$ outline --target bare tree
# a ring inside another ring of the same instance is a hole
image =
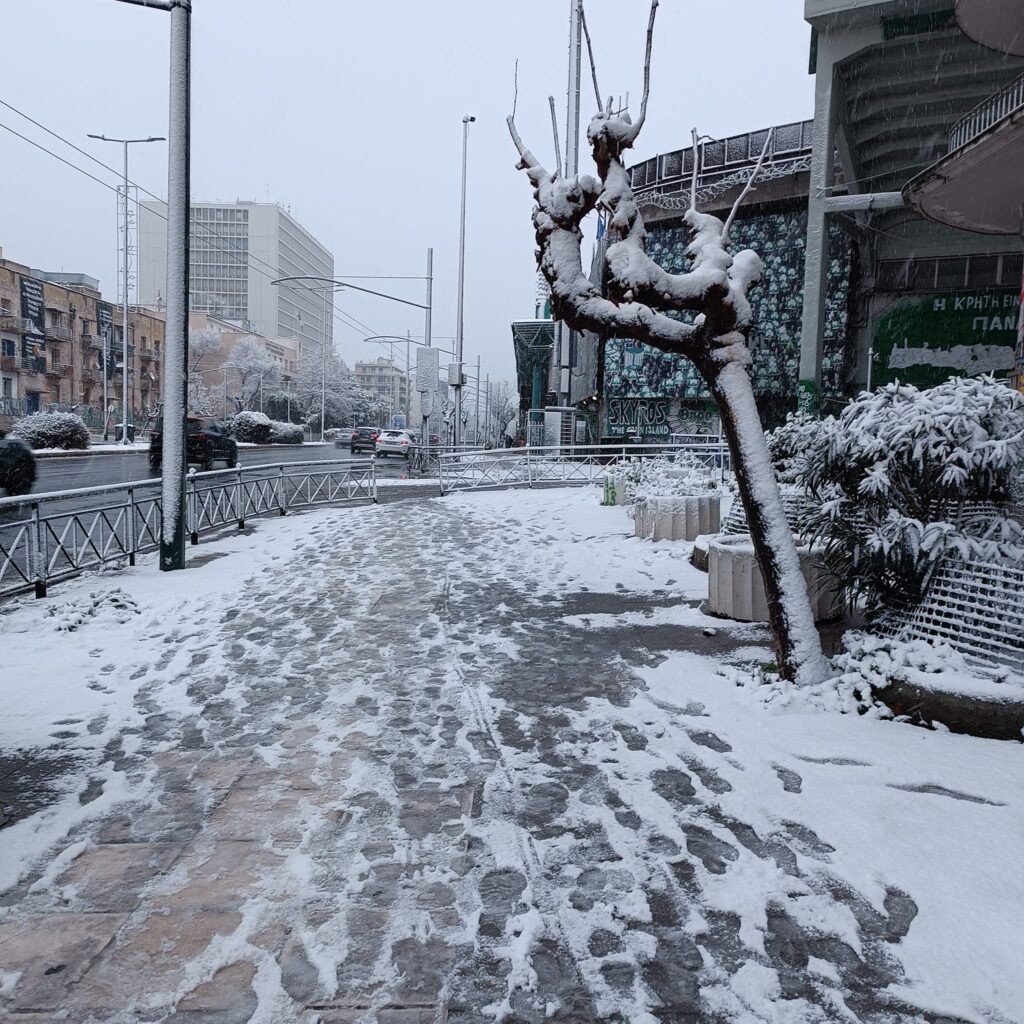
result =
[[[222,347],[222,339],[220,333],[211,329],[188,331],[188,361],[190,374],[195,373],[204,359],[220,351]]]
[[[521,140],[512,114],[507,123],[520,157],[517,167],[525,171],[534,189],[539,268],[550,285],[553,314],[577,331],[590,330],[610,337],[629,338],[692,360],[718,405],[759,566],[764,577],[778,667],[783,677],[803,683],[824,679],[828,669],[814,623],[794,538],[788,527],[756,407],[749,374],[750,356],[747,340],[753,316],[746,292],[760,277],[763,263],[753,250],[732,251],[729,232],[735,212],[752,185],[753,176],[725,222],[696,210],[697,153],[695,148],[690,207],[683,218],[691,237],[687,252],[692,261],[688,272],[670,275],[645,254],[646,232],[622,158],[635,142],[646,120],[654,23],[659,0],[652,0],[647,31],[642,99],[637,120],[597,96],[598,111],[586,131],[599,181],[589,175],[565,176],[547,171]],[[606,294],[583,274],[581,221],[595,209],[603,211],[607,223]]]
[[[515,387],[509,381],[500,381],[492,384],[490,395],[490,414],[492,422],[489,426],[493,432],[497,434],[499,441],[503,441],[508,424],[514,418],[519,407],[519,395]]]
[[[273,356],[268,353],[258,339],[252,336],[247,336],[240,339],[232,349],[225,365],[229,371],[228,382],[234,389],[233,400],[238,411],[259,409],[261,389],[265,398],[276,395],[280,389],[280,368]]]

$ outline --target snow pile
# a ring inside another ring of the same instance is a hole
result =
[[[305,439],[302,425],[278,421],[271,421],[270,438],[270,443],[275,444],[301,445]]]
[[[230,433],[237,441],[250,443],[263,444],[271,443],[272,421],[265,414],[258,412],[244,411],[238,413],[230,420],[228,425]]]
[[[33,449],[53,449],[64,450],[88,448],[90,443],[89,431],[81,417],[71,413],[38,412],[18,420],[11,431],[11,435],[24,441]]]
[[[80,598],[46,608],[47,616],[55,620],[54,629],[64,632],[72,632],[91,622],[124,624],[140,613],[139,606],[132,596],[119,587],[104,591],[92,591]]]

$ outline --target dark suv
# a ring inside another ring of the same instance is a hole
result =
[[[227,467],[232,468],[238,464],[236,441],[228,435],[223,423],[213,417],[199,417],[189,416],[187,420],[187,463],[200,465],[203,470],[211,470],[217,460],[224,461]],[[163,422],[161,417],[151,432],[150,439],[149,461],[151,469],[159,471],[162,460]]]
[[[355,427],[352,431],[349,445],[351,454],[360,451],[368,451],[372,453],[376,452],[376,443],[380,432],[378,428],[370,427]]]
[[[0,430],[0,488],[10,496],[27,494],[31,490],[36,478],[36,467],[34,453],[24,442],[15,438],[7,438]]]

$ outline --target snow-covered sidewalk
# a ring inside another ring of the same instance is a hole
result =
[[[741,666],[769,660],[765,630],[704,617],[705,576],[686,563],[687,545],[638,541],[622,508],[599,508],[595,489],[482,494],[313,513],[259,525],[257,535],[209,543],[189,572],[161,576],[150,566],[60,586],[46,605],[30,601],[0,617],[4,641],[0,757],[54,745],[62,774],[47,806],[0,831],[0,1010],[24,1021],[385,1022],[438,1021],[803,1022],[1024,1022],[1024,932],[1020,927],[1024,778],[1020,747],[766,699]]]

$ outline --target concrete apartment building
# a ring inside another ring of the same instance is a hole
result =
[[[392,416],[397,415],[405,416],[409,408],[409,381],[405,370],[397,366],[393,360],[385,357],[380,357],[371,361],[359,361],[354,364],[353,374],[357,383],[364,388],[371,392],[389,407]]]
[[[331,293],[327,294],[326,317],[323,291],[300,285],[272,286],[273,279],[303,275],[334,277],[334,256],[278,204],[237,201],[233,203],[192,203],[191,211],[190,276],[191,310],[241,324],[250,332],[266,338],[295,338],[299,352],[319,349],[326,332],[329,344],[333,338],[333,307]],[[139,222],[138,296],[141,305],[162,309],[166,284],[166,204],[159,202],[140,203]]]
[[[38,411],[76,411],[92,428],[103,428],[104,395],[114,421],[120,422],[122,399],[122,306],[104,301],[97,280],[87,275],[45,272],[5,259],[0,251],[0,429],[7,429],[20,417]],[[140,426],[158,410],[161,394],[161,368],[165,326],[163,316],[129,307],[128,355],[130,421]]]

